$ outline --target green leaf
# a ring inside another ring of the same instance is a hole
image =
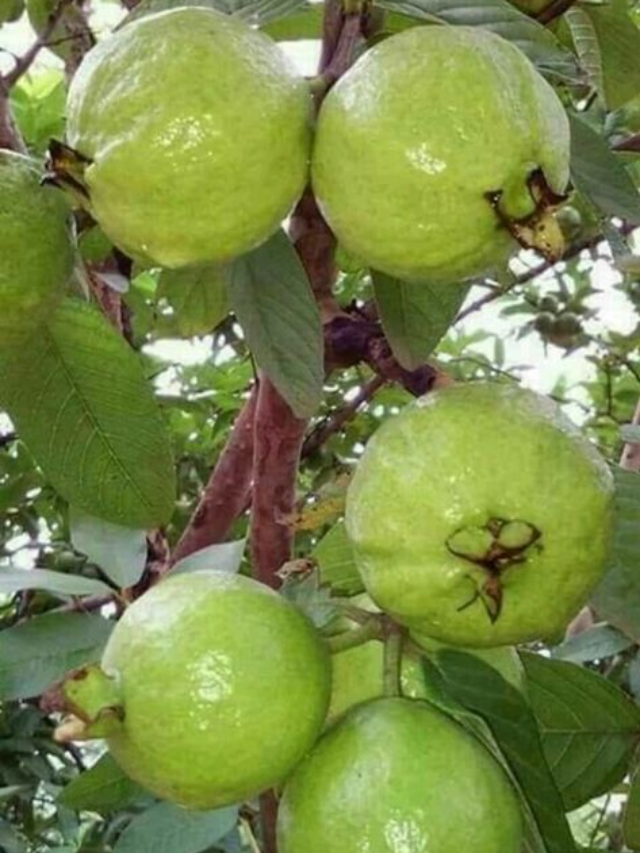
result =
[[[171,570],[171,575],[214,569],[220,571],[231,573],[237,573],[240,568],[246,545],[246,538],[235,541],[211,545],[191,554],[183,559],[177,562]]]
[[[272,21],[286,17],[302,6],[306,6],[306,0],[180,0],[180,6],[196,6],[209,8],[244,20],[254,26],[263,26]],[[147,15],[175,8],[176,4],[175,0],[144,0],[127,16],[120,26],[124,25]]]
[[[38,696],[72,669],[84,664],[97,661],[113,627],[113,623],[98,616],[75,613],[51,613],[32,618],[28,621],[0,632],[0,699],[28,698]]]
[[[108,594],[113,591],[105,584],[99,580],[43,569],[19,570],[8,570],[0,569],[0,594],[11,594],[21,590],[37,589],[46,591],[59,596],[68,597],[97,594]]]
[[[640,426],[628,424],[621,426],[620,431],[621,439],[627,443],[640,444]]]
[[[598,89],[608,110],[616,110],[640,94],[640,31],[629,16],[626,3],[613,0],[613,2],[598,4],[585,3],[578,8],[574,7],[570,10],[569,20],[571,23],[571,14],[577,11],[589,19],[601,59],[601,74]]]
[[[482,26],[512,42],[543,70],[574,80],[579,79],[580,72],[572,54],[558,42],[551,32],[530,17],[520,12],[505,0],[437,0],[377,0],[376,5],[426,22],[470,26]]]
[[[19,837],[11,824],[0,818],[0,850],[4,853],[26,853],[26,845]]]
[[[566,662],[549,660],[535,654],[523,654],[522,658],[528,678],[530,702],[539,725],[544,752],[561,794],[567,810],[572,810],[605,792],[623,779],[640,732],[640,710],[620,688],[588,669]]]
[[[355,563],[352,547],[347,537],[344,520],[340,520],[325,534],[312,551],[310,555],[318,565],[320,583],[331,587],[332,592],[340,596],[352,596],[364,591],[364,586]]]
[[[147,555],[147,543],[145,530],[136,530],[99,519],[76,510],[71,507],[69,517],[71,539],[75,549],[88,557],[90,561],[100,567],[111,580],[121,588],[133,586],[140,578],[145,568]]]
[[[632,850],[640,850],[640,770],[637,769],[634,775],[624,812],[623,833],[625,841],[625,845]]]
[[[210,848],[217,841],[232,830],[237,820],[237,808],[231,807],[208,812],[190,812],[169,803],[158,803],[134,818],[123,832],[114,848],[114,853],[199,853]]]
[[[607,572],[592,596],[592,605],[600,617],[636,640],[640,640],[640,539],[637,534],[640,527],[640,474],[618,468],[614,472],[616,481],[615,522],[612,551]]]
[[[64,119],[66,99],[66,88],[64,75],[62,71],[47,70],[25,75],[11,91],[11,110],[20,131],[31,150],[44,153],[51,139],[64,137]]]
[[[109,754],[104,754],[91,768],[75,777],[63,790],[57,800],[58,804],[77,811],[84,810],[105,814],[123,809],[148,794],[143,788],[129,778]]]
[[[575,187],[603,213],[608,216],[616,216],[636,224],[640,224],[640,195],[631,178],[618,158],[610,149],[606,141],[583,121],[575,116],[570,116],[571,130],[571,177]]]
[[[634,645],[634,640],[607,624],[600,624],[574,637],[570,638],[552,650],[552,658],[578,663],[600,660],[617,654]]]
[[[376,301],[384,330],[396,358],[404,368],[411,370],[420,366],[433,351],[454,320],[469,290],[469,285],[457,283],[437,284],[401,282],[375,270],[372,274]]]
[[[189,337],[210,333],[228,314],[228,300],[224,270],[218,267],[209,265],[172,270],[163,270],[160,275],[156,295],[158,299],[165,298],[175,313],[169,324],[180,336]]]
[[[47,327],[43,327],[22,351],[0,363],[0,400],[14,422],[19,433],[52,484],[64,499],[91,514],[125,526],[148,528],[167,522],[172,515],[175,496],[175,477],[170,439],[151,389],[145,379],[139,357],[99,312],[78,301],[69,299],[56,312]]]
[[[584,5],[574,5],[564,14],[564,19],[569,29],[577,54],[591,84],[596,90],[604,101],[604,79],[602,58],[599,40],[593,22]]]
[[[324,373],[323,354],[324,346],[320,315],[305,271],[295,250],[283,231],[278,231],[268,242],[232,263],[229,275],[229,288],[231,305],[244,331],[247,341],[259,364],[298,417],[309,417],[315,412],[322,398]]]
[[[455,699],[486,722],[506,758],[528,804],[547,853],[569,853],[576,849],[564,812],[562,800],[544,756],[535,719],[522,693],[508,683],[488,664],[458,651],[446,649],[439,656],[438,664],[447,688]]]

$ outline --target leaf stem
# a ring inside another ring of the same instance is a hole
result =
[[[380,617],[372,614],[365,623],[353,629],[347,630],[342,633],[332,637],[326,638],[331,652],[333,654],[357,647],[366,643],[372,640],[378,640],[382,639],[382,630],[380,622]]]
[[[401,667],[404,638],[403,632],[399,625],[391,622],[385,640],[383,682],[384,688],[384,695],[387,697],[398,697],[402,695],[401,690]]]

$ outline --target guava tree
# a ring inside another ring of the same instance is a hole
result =
[[[0,0],[0,850],[10,853],[257,853],[555,853],[640,850],[640,356],[640,7],[636,1],[378,0],[140,1]],[[287,51],[319,64],[305,78],[285,56]],[[20,54],[10,49],[29,21],[33,35]]]

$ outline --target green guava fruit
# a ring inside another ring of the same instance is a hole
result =
[[[129,607],[109,638],[100,667],[109,678],[103,709],[91,694],[81,704],[92,706],[89,723],[100,725],[100,716],[111,707],[121,708],[122,722],[111,722],[107,735],[109,750],[127,774],[158,796],[194,809],[210,809],[245,800],[281,782],[313,745],[324,724],[330,694],[330,658],[324,641],[302,613],[272,590],[248,578],[217,571],[200,571],[163,580]],[[83,689],[83,682],[71,682],[67,690]]]
[[[456,723],[426,703],[400,699],[381,699],[357,707],[325,735],[306,759],[296,769],[285,787],[278,815],[278,853],[433,853],[521,853],[522,823],[518,800],[501,768],[484,747]]]
[[[330,704],[327,716],[327,724],[332,724],[354,706],[383,695],[384,681],[384,646],[380,640],[371,640],[363,644],[336,652],[332,656],[332,687]],[[415,699],[426,698],[427,694],[420,656],[411,651],[404,651],[401,666],[401,688],[404,696]],[[351,597],[350,603],[364,610],[378,612],[378,608],[366,594]],[[345,630],[351,630],[356,627],[356,623],[350,620],[345,620]]]
[[[94,45],[95,41],[87,23],[86,16],[83,7],[87,4],[82,0],[70,0],[58,11],[59,0],[26,0],[27,13],[33,29],[40,35],[45,32],[52,14],[57,14],[57,21],[52,31],[46,39],[46,47],[64,61],[78,64],[86,52]]]
[[[24,4],[23,0],[0,0],[0,25],[13,22],[20,18],[24,10]]]
[[[556,635],[585,602],[603,573],[611,538],[614,482],[605,461],[551,400],[513,385],[480,382],[455,385],[430,393],[384,424],[370,440],[348,489],[346,507],[346,528],[363,582],[375,603],[409,628],[452,645],[471,647],[507,646]]]
[[[33,161],[24,156],[7,151],[0,151],[0,347],[20,345],[47,317],[64,294],[64,290],[73,270],[74,254],[70,223],[70,210],[64,198],[54,190],[40,185],[40,173]]]
[[[71,85],[68,100],[67,142],[76,152],[89,207],[108,237],[131,257],[169,267],[228,260],[259,245],[273,233],[301,193],[307,180],[311,105],[309,88],[274,42],[237,19],[200,7],[172,9],[131,23],[94,48],[83,61]],[[77,175],[66,176],[63,169],[56,175],[60,184],[78,188]]]
[[[544,222],[547,204],[565,191],[569,175],[569,124],[557,95],[517,48],[487,30],[457,26],[416,27],[388,38],[365,53],[332,89],[321,107],[312,162],[312,182],[322,212],[346,251],[364,259],[371,267],[406,280],[451,281],[477,276],[503,264],[517,247],[512,236]]]

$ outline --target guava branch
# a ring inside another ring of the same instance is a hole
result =
[[[10,106],[8,90],[0,79],[0,149],[4,149],[20,153],[27,154],[26,146],[12,116]]]
[[[5,85],[9,89],[18,82],[30,68],[40,52],[47,45],[66,6],[70,4],[71,0],[59,0],[49,17],[45,26],[37,38],[27,51],[21,56],[16,58],[14,66],[3,78]]]
[[[330,416],[318,424],[306,438],[303,445],[302,452],[303,458],[314,454],[333,435],[337,433],[358,414],[359,410],[374,397],[378,390],[384,386],[385,381],[381,376],[376,376],[364,383],[353,399],[337,410]]]
[[[228,441],[217,462],[195,510],[172,554],[172,564],[207,546],[224,541],[236,520],[249,505],[253,464],[254,436],[254,420],[258,396],[258,386],[255,385],[237,418]]]
[[[639,132],[619,142],[612,146],[614,151],[640,153],[640,132]]]
[[[535,16],[537,21],[541,24],[545,25],[549,23],[564,14],[567,10],[572,7],[577,0],[554,0]]]
[[[295,508],[297,474],[303,439],[307,424],[307,420],[297,418],[268,378],[261,377],[254,423],[253,483],[251,519],[252,529],[251,546],[254,572],[258,579],[269,586],[276,587],[278,583],[277,572],[283,564],[291,559],[293,546],[293,531],[287,520]]]

